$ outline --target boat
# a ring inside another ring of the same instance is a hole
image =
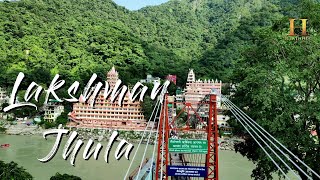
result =
[[[10,147],[10,144],[1,144],[0,146],[1,148],[5,148]]]

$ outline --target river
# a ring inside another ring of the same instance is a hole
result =
[[[86,144],[82,147],[75,161],[75,166],[71,166],[69,159],[65,161],[62,157],[62,149],[64,145],[66,136],[57,153],[52,160],[46,163],[42,163],[38,159],[45,157],[50,151],[55,140],[54,136],[46,140],[40,136],[26,136],[4,135],[0,135],[0,144],[8,143],[12,146],[8,148],[0,148],[0,160],[7,162],[14,161],[25,168],[36,180],[47,180],[57,172],[61,174],[65,173],[75,175],[80,177],[84,180],[122,180],[129,166],[131,160],[127,160],[123,156],[119,161],[114,158],[114,154],[117,144],[114,144],[109,155],[109,163],[105,163],[104,156],[105,148],[108,142],[106,141],[102,141],[103,148],[100,153],[98,160],[93,159],[93,156],[87,161],[82,158],[82,153]],[[250,175],[254,165],[241,155],[231,151],[219,151],[219,176],[221,180],[226,180],[241,179],[245,180],[250,179]],[[141,159],[145,146],[141,145],[139,152],[136,157],[136,159]],[[140,164],[140,161],[134,161],[132,168],[130,172]],[[147,158],[151,157],[152,151],[152,147],[150,147],[147,152]],[[130,155],[130,159],[132,158],[137,147],[136,143],[134,149]]]

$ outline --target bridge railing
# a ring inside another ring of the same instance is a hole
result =
[[[133,179],[136,175],[137,176],[138,173],[140,168],[140,164],[135,170],[133,170],[129,176],[129,180],[135,180]],[[143,162],[142,167],[143,167],[148,163],[149,159],[147,157],[146,160]]]

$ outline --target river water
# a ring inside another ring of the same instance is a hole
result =
[[[71,166],[69,159],[65,161],[62,157],[62,149],[66,140],[65,136],[63,141],[56,155],[49,162],[45,163],[40,162],[38,159],[45,157],[51,149],[55,140],[55,137],[47,138],[47,140],[40,136],[24,136],[4,135],[0,135],[0,144],[10,143],[10,148],[0,148],[0,160],[7,162],[13,161],[24,167],[36,180],[47,180],[57,172],[61,174],[65,173],[78,176],[85,180],[122,180],[128,168],[131,161],[127,159],[123,156],[119,161],[115,159],[114,154],[118,144],[116,143],[113,145],[109,156],[109,164],[104,159],[105,148],[107,145],[107,141],[99,142],[104,146],[100,153],[98,160],[93,159],[93,156],[87,161],[82,158],[83,149],[85,148],[86,142],[82,147],[75,161],[75,166]],[[219,176],[221,180],[226,180],[241,179],[245,180],[250,179],[250,175],[254,165],[245,158],[238,154],[231,151],[219,151]],[[141,145],[139,152],[137,155],[130,172],[137,167],[141,160],[145,145]],[[147,152],[146,158],[151,158],[153,149],[151,145]],[[132,159],[138,145],[136,144],[129,158]]]

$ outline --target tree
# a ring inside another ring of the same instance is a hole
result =
[[[0,2],[0,27],[4,27],[0,31],[0,73],[0,86],[12,87],[19,72],[23,72],[26,76],[19,89],[26,89],[32,81],[49,86],[48,82],[57,74],[66,81],[66,85],[74,81],[79,81],[81,86],[95,73],[104,78],[106,71],[115,65],[119,72],[121,79],[127,84],[132,84],[149,73],[162,78],[169,74],[176,74],[178,78],[177,86],[181,86],[185,84],[187,72],[189,68],[197,67],[200,76],[207,78],[219,78],[223,80],[226,70],[230,65],[230,59],[237,58],[238,53],[232,53],[237,46],[227,49],[219,46],[225,44],[223,39],[229,39],[228,35],[233,33],[241,23],[245,24],[242,19],[252,17],[251,12],[256,12],[264,1],[258,0],[245,3],[241,0],[225,1],[213,1],[209,0],[197,1],[170,1],[160,6],[150,7],[131,12],[122,7],[118,6],[111,0],[88,0],[70,1],[66,0],[48,1],[36,1],[26,0],[11,2]],[[27,114],[34,115],[30,108]]]
[[[52,128],[57,126],[58,125],[54,122],[44,121],[44,128],[47,129]]]
[[[320,158],[320,145],[313,139],[310,130],[314,126],[319,135],[320,113],[320,103],[318,102],[320,95],[320,51],[318,48],[320,44],[320,38],[316,32],[311,34],[309,40],[303,41],[293,41],[287,39],[288,28],[276,27],[271,28],[263,28],[255,32],[255,45],[251,46],[244,54],[244,59],[240,59],[236,64],[237,69],[234,70],[232,80],[236,87],[235,95],[231,98],[233,102],[243,109],[244,112],[254,119],[265,129],[314,170],[320,174],[320,166],[318,162]],[[236,150],[258,164],[251,175],[256,179],[272,179],[271,172],[279,172],[266,155],[258,146],[252,138],[247,135],[246,141],[237,145]],[[297,170],[302,179],[307,179],[307,177],[288,161],[282,157],[293,169]],[[305,14],[300,16],[311,17],[315,12],[304,10],[312,15]],[[316,7],[318,12],[320,9],[319,4],[315,4],[311,7]],[[239,123],[233,122],[232,124],[239,128]],[[280,166],[286,171],[288,170],[284,165]],[[287,19],[281,23],[287,24]],[[235,133],[243,133],[243,130]],[[313,179],[318,179],[314,175]],[[276,161],[281,164],[279,160]]]
[[[151,100],[150,96],[146,96],[145,95],[144,100],[142,103],[142,109],[145,119],[147,120],[151,117],[153,110],[155,107],[155,101]],[[153,116],[154,118],[154,115]]]
[[[168,92],[170,96],[175,95],[176,94],[177,86],[172,82],[170,82],[170,84],[168,88]]]
[[[68,112],[70,111],[66,111],[62,112],[60,116],[58,116],[55,122],[56,125],[63,124],[61,125],[65,125],[68,121]]]
[[[73,175],[65,174],[61,174],[57,172],[55,175],[50,178],[50,180],[81,180],[81,178]]]
[[[28,172],[27,173],[23,167],[19,167],[17,163],[13,162],[7,163],[2,162],[4,161],[0,161],[0,179],[3,180],[13,179],[16,180],[30,180],[34,178]]]

